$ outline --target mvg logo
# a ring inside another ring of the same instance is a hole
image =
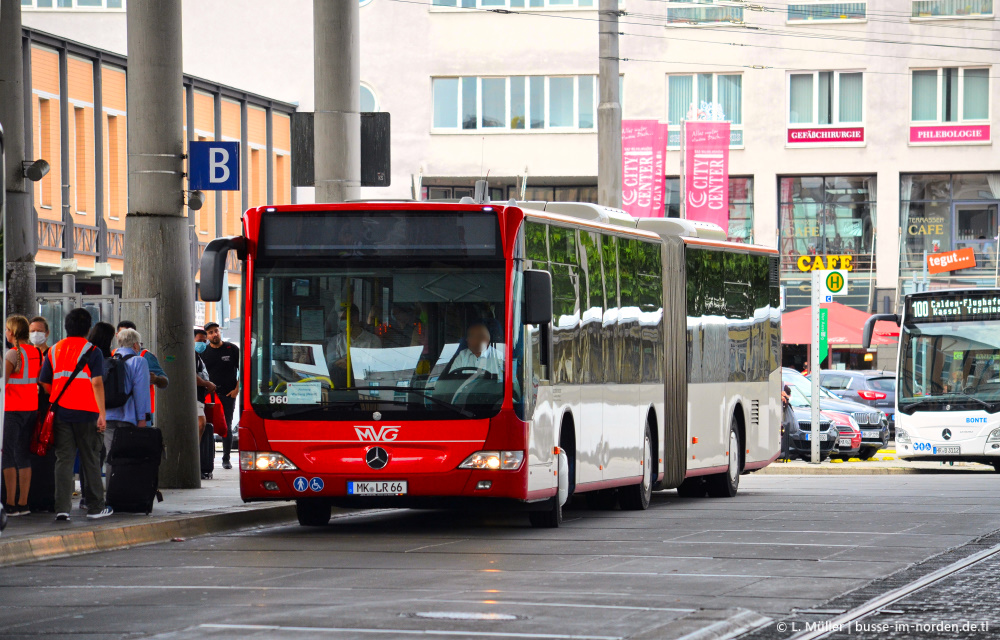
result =
[[[356,426],[355,429],[360,441],[368,441],[372,442],[383,441],[395,441],[398,435],[399,426],[383,426],[377,432],[373,426]]]

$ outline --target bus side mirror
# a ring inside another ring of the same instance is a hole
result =
[[[898,325],[900,324],[900,318],[898,314],[874,314],[867,319],[863,329],[862,343],[864,349],[870,349],[875,324],[879,321],[891,321]]]
[[[528,324],[543,325],[551,323],[553,315],[551,275],[548,271],[529,269],[524,271],[524,292],[525,297],[524,312],[524,322]]]
[[[226,264],[229,250],[235,250],[240,258],[245,258],[246,252],[246,242],[244,237],[240,236],[213,239],[207,246],[202,257],[200,267],[201,274],[200,283],[201,300],[208,302],[217,302],[222,299]]]

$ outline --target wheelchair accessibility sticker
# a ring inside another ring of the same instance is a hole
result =
[[[318,492],[322,491],[324,487],[324,483],[322,479],[318,477],[313,477],[309,484],[309,488],[314,492]]]

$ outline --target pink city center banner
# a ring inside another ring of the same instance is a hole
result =
[[[691,220],[707,222],[719,225],[728,235],[729,208],[728,169],[730,134],[729,122],[705,121],[690,121],[684,123],[683,143],[684,147],[684,169],[683,217]]]
[[[667,139],[667,126],[655,120],[627,120],[622,122],[622,140],[623,184],[622,194],[623,210],[635,217],[662,217],[664,209],[664,167]]]

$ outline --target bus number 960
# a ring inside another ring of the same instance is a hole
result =
[[[282,395],[275,396],[274,394],[269,397],[269,404],[287,404],[287,397]]]

